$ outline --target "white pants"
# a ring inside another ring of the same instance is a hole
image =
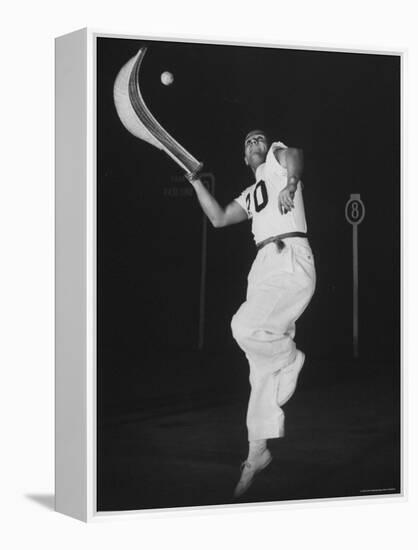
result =
[[[293,339],[295,335],[295,323],[307,306],[314,292],[316,279],[313,255],[307,240],[302,238],[294,238],[285,240],[285,248],[280,252],[275,242],[271,243],[262,248],[257,254],[248,277],[247,298],[233,317],[231,325],[234,338],[245,353],[249,363],[251,391],[247,414],[248,440],[277,438],[284,436],[284,415],[280,400],[280,371],[285,368],[290,369],[295,361],[296,347]]]

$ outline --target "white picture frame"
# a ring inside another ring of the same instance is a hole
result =
[[[97,202],[96,183],[97,173],[96,128],[97,122],[96,99],[96,39],[101,38],[113,38],[143,41],[159,39],[154,37],[118,35],[90,29],[82,29],[56,39],[56,301],[56,510],[83,521],[99,521],[119,514],[132,515],[143,513],[147,510],[97,511],[97,316],[97,264]],[[401,429],[401,490],[393,495],[378,496],[374,494],[358,497],[343,497],[353,499],[378,498],[389,501],[405,497],[403,423]],[[404,52],[366,51],[323,47],[323,51],[366,53],[400,56],[401,64],[401,84],[403,80]],[[306,46],[298,48],[294,45],[276,44],[244,44],[248,46],[259,46],[308,50]],[[220,44],[216,41],[169,38],[165,40],[188,43]],[[316,499],[311,501],[292,501],[292,505],[305,506],[324,499]],[[290,503],[274,502],[274,506],[286,506]],[[228,508],[235,505],[225,503],[217,506]],[[191,506],[186,510],[198,510],[202,507]],[[401,369],[401,388],[403,392],[403,370]],[[231,42],[225,45],[244,45]],[[251,506],[255,503],[238,505]],[[311,47],[320,52],[321,48]]]

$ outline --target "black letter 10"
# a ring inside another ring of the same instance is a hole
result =
[[[253,194],[254,199],[254,203],[255,209],[257,213],[264,209],[268,202],[268,195],[266,186],[264,181],[260,180],[255,187]],[[246,196],[247,207],[248,213],[250,210],[250,194]]]

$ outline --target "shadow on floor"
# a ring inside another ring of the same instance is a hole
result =
[[[27,494],[26,497],[27,498],[48,509],[54,511],[55,509],[55,495],[53,494]]]

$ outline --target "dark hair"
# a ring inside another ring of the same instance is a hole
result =
[[[267,141],[270,142],[268,134],[263,130],[259,129],[256,129],[249,131],[245,137],[244,142],[245,143],[250,136],[254,134],[261,134],[265,136]]]

